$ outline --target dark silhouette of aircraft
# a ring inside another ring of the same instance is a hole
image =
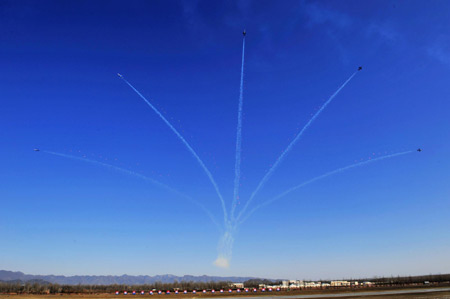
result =
[[[35,147],[34,151],[39,152],[41,150],[36,148]]]
[[[420,148],[418,148],[417,151],[420,152],[423,150]]]
[[[243,31],[243,36],[247,35],[246,34],[246,30]]]
[[[362,66],[359,66],[358,69],[358,71],[362,70]]]

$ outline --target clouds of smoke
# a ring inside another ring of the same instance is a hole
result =
[[[219,256],[214,262],[213,264],[218,267],[221,268],[229,268],[230,264],[230,261],[226,258],[222,256]]]
[[[145,98],[138,90],[121,75],[118,75],[138,96],[142,98],[145,102],[163,121],[175,134],[182,142],[187,148],[197,161],[206,174],[214,188],[219,198],[221,203],[224,216],[224,223],[226,223],[228,218],[225,203],[221,193],[219,190],[218,186],[213,177],[211,173],[204,163],[195,151],[185,139],[167,119],[162,115],[160,111]]]
[[[120,77],[137,95],[143,99],[146,103],[163,121],[175,134],[187,148],[197,161],[208,177],[216,192],[220,200],[222,207],[224,219],[223,225],[224,229],[218,244],[218,258],[212,263],[216,266],[222,268],[228,268],[230,265],[234,240],[234,235],[240,225],[244,222],[254,213],[260,208],[267,205],[304,186],[316,181],[352,168],[389,158],[410,153],[411,151],[388,155],[371,160],[353,164],[324,174],[309,180],[289,189],[270,200],[256,206],[249,213],[245,214],[254,198],[263,187],[273,173],[278,167],[286,156],[292,149],[304,133],[322,112],[332,101],[347,84],[351,81],[358,71],[354,72],[328,99],[311,118],[276,160],[272,167],[268,170],[252,193],[239,214],[235,218],[235,212],[239,195],[239,188],[241,173],[242,130],[244,68],[245,46],[245,30],[242,47],[242,56],[240,86],[238,109],[236,141],[235,171],[233,196],[229,215],[227,212],[225,202],[211,173],[198,155],[185,139],[165,117],[132,85],[121,75]],[[212,215],[208,215],[212,218]]]
[[[230,216],[232,221],[234,218],[234,213],[239,195],[239,187],[241,172],[241,155],[242,133],[242,122],[243,100],[243,89],[244,67],[245,41],[245,35],[243,39],[242,54],[241,72],[240,87],[240,91],[239,95],[237,127],[236,142],[235,170],[234,189],[233,197]]]
[[[198,206],[205,212],[212,222],[216,225],[220,231],[221,227],[211,212],[202,204],[186,194],[182,193],[171,187],[154,179],[133,171],[102,162],[86,158],[79,157],[56,152],[43,150],[42,152],[48,154],[61,157],[79,161],[85,162],[112,170],[120,172],[124,174],[136,177],[142,179],[169,191],[175,194],[180,197],[185,199]]]
[[[351,80],[355,76],[358,71],[355,71],[328,99],[321,107],[311,118],[294,139],[287,147],[278,158],[273,165],[269,170],[264,176],[260,182],[257,187],[252,193],[249,199],[246,203],[244,207],[239,214],[237,218],[239,220],[245,212],[256,195],[259,191],[264,185],[285,157],[290,151],[300,138],[307,129],[321,113],[331,102],[338,94]]]
[[[290,193],[300,188],[305,186],[318,180],[324,179],[328,177],[342,172],[347,170],[365,165],[386,159],[408,154],[412,153],[414,151],[404,151],[406,152],[401,152],[383,156],[373,159],[356,163],[343,167],[337,169],[311,179],[289,189],[283,192],[277,196],[253,208],[239,224],[241,224],[244,222],[257,210],[274,202],[280,199]]]
[[[223,234],[221,237],[219,241],[218,248],[218,256],[216,260],[215,260],[213,264],[218,267],[223,268],[228,268],[230,264],[232,256],[232,249],[234,241],[234,232],[232,228],[228,228]]]
[[[253,200],[258,193],[264,186],[271,176],[309,127],[347,84],[351,81],[358,71],[354,72],[328,99],[310,119],[276,160],[273,165],[262,178],[244,206],[235,218],[239,190],[241,171],[242,133],[243,101],[244,69],[245,45],[245,30],[242,47],[242,53],[240,86],[236,135],[235,174],[233,196],[229,215],[227,211],[225,202],[217,184],[213,176],[202,160],[188,142],[159,110],[130,83],[120,74],[119,76],[157,115],[170,129],[186,147],[206,174],[210,182],[213,186],[220,201],[223,214],[223,225],[219,224],[213,215],[204,205],[190,197],[158,181],[135,172],[102,162],[55,152],[47,151],[42,151],[49,154],[82,161],[101,166],[143,179],[161,187],[199,206],[219,229],[222,233],[219,240],[217,249],[219,254],[213,264],[218,267],[223,268],[229,268],[231,263],[234,240],[234,236],[240,226],[252,215],[259,209],[273,202],[302,187],[314,182],[353,168],[365,165],[374,162],[410,153],[413,151],[402,152],[384,156],[374,159],[349,165],[326,173],[304,182],[287,190],[275,197],[254,207],[249,213],[245,214]]]

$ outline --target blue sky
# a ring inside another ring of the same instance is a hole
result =
[[[247,275],[278,278],[334,278],[385,275],[444,273],[450,268],[449,198],[450,104],[450,22],[450,3],[445,1],[245,1],[233,2],[189,1],[1,1],[0,6],[0,79],[0,165],[0,236],[0,268],[38,274],[186,274]],[[333,92],[361,65],[362,69],[308,129],[253,202],[257,205],[293,186],[318,175],[359,161],[422,147],[424,151],[377,162],[315,182],[258,211],[241,226],[235,236],[231,266],[227,270],[214,267],[220,233],[201,209],[186,199],[137,177],[87,162],[34,152],[34,148],[95,160],[151,177],[198,200],[220,220],[220,203],[208,179],[191,154],[153,111],[115,74],[119,71],[169,119],[197,152],[216,179],[229,209],[233,193],[235,137],[241,61],[242,29],[247,29],[245,62],[241,197],[238,211],[283,150]]]

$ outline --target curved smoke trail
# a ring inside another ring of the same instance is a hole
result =
[[[195,151],[185,139],[175,128],[160,112],[157,108],[150,103],[135,87],[125,79],[122,75],[118,74],[121,79],[131,88],[135,91],[137,95],[143,99],[154,112],[158,115],[183,143],[195,158],[208,177],[216,192],[221,202],[223,212],[224,216],[224,223],[226,224],[228,218],[225,203],[220,191],[211,173]]]
[[[239,222],[239,225],[243,223],[257,210],[276,201],[290,193],[298,189],[316,181],[320,180],[339,173],[347,170],[353,168],[359,167],[368,164],[386,159],[408,154],[414,151],[404,151],[406,152],[401,152],[383,156],[373,159],[357,163],[352,164],[326,173],[306,181],[285,191],[273,198],[257,206],[250,211],[246,216],[246,217]]]
[[[167,185],[156,180],[138,173],[119,167],[113,165],[98,161],[85,158],[81,158],[76,156],[55,152],[43,150],[41,152],[70,159],[81,161],[100,166],[113,170],[121,172],[125,174],[139,178],[150,182],[179,196],[184,198],[197,205],[208,215],[210,219],[220,230],[221,227],[216,220],[212,214],[207,208],[197,201],[189,196],[182,193],[174,189]]]
[[[358,71],[356,71],[331,95],[329,98],[313,116],[296,136],[294,139],[287,147],[278,158],[273,165],[269,170],[264,176],[260,182],[257,187],[252,193],[249,199],[246,203],[244,207],[239,214],[237,218],[239,220],[245,212],[255,196],[264,185],[275,170],[282,161],[283,159],[293,147],[297,142],[306,130],[314,121],[327,106],[336,96],[351,80],[355,76]]]
[[[245,34],[243,38],[242,53],[241,75],[240,84],[240,89],[238,109],[237,129],[236,140],[236,149],[235,166],[235,170],[234,189],[233,198],[230,216],[233,219],[234,217],[234,212],[236,208],[237,202],[239,195],[239,187],[241,172],[241,154],[242,132],[242,122],[243,100],[243,90],[244,64],[245,42]]]

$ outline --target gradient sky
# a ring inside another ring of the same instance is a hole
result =
[[[386,275],[407,275],[449,272],[450,266],[450,137],[450,1],[20,1],[4,0],[0,2],[0,203],[0,268],[34,274],[175,274],[244,275],[274,278],[318,279]],[[360,65],[364,67],[310,127],[255,200],[255,205],[305,180],[346,165],[380,155],[424,148],[423,152],[393,158],[348,171],[311,184],[260,210],[241,227],[236,237],[231,268],[224,270],[211,265],[217,254],[218,230],[200,209],[183,198],[133,176],[85,162],[34,152],[33,147],[96,160],[149,176],[197,199],[221,219],[220,203],[205,174],[180,141],[134,92],[115,74],[120,72],[174,123],[210,169],[230,207],[233,187],[235,137],[241,61],[242,29],[247,29],[245,68],[241,205],[246,201],[266,171],[316,110]]]

